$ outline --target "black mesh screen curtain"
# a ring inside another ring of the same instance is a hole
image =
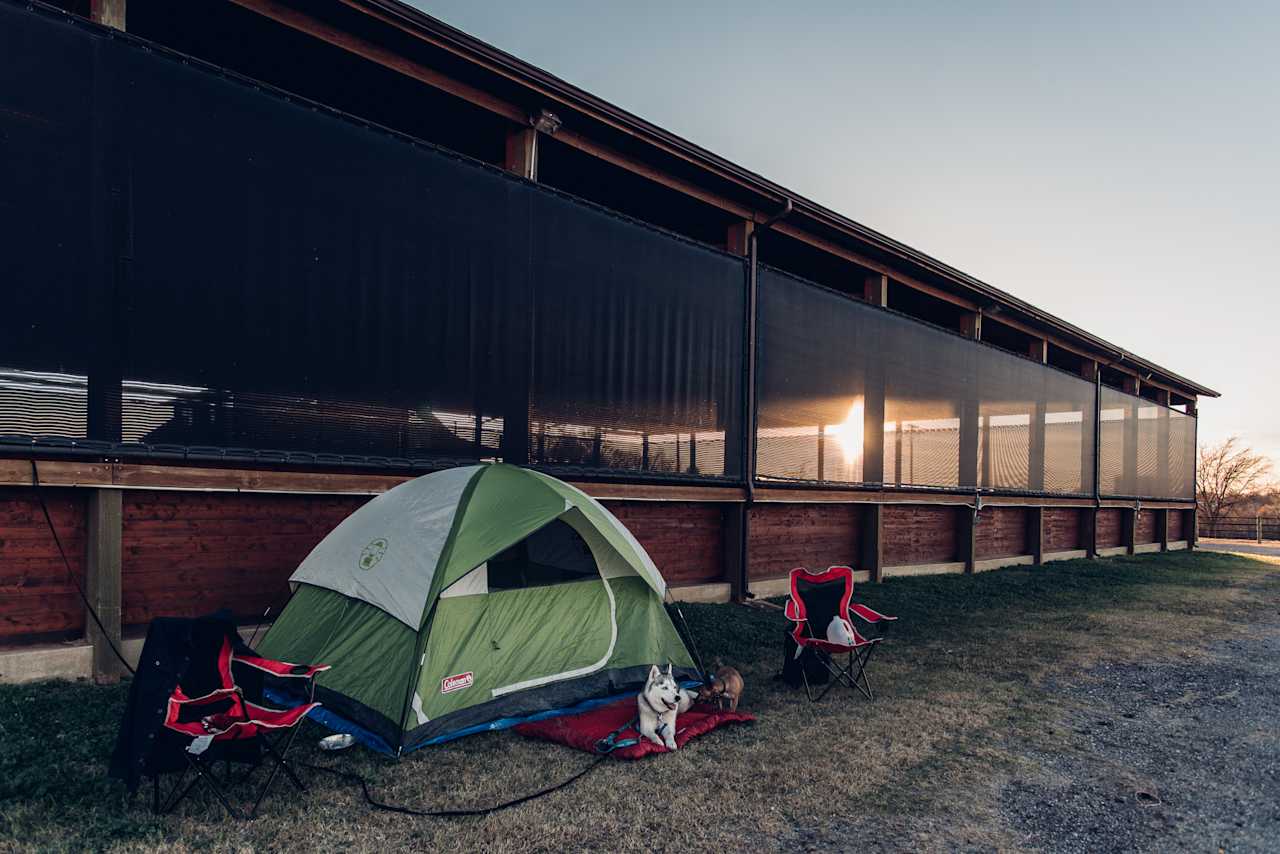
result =
[[[758,410],[757,473],[764,480],[1003,490],[1072,494],[1092,494],[1094,386],[1064,372],[988,347],[766,268],[759,277],[760,381]]]
[[[740,435],[743,263],[476,165],[156,53],[9,5],[0,5],[0,134],[4,140],[4,241],[10,308],[0,319],[0,434],[132,445],[136,451],[198,458],[240,456],[361,463],[496,457],[568,465],[724,476],[738,473],[736,452],[726,467],[725,437]]]
[[[1105,496],[1155,498],[1194,498],[1196,453],[1196,429],[1195,418],[1162,405],[1115,389],[1104,387],[1101,394],[1100,492]]]
[[[499,457],[549,466],[739,479],[745,316],[743,262],[486,168],[53,17],[0,2],[0,257],[4,257],[4,310],[0,312],[0,442],[106,448],[177,457],[438,465],[442,459]],[[766,269],[760,275],[758,475],[765,480],[1090,494],[1092,486],[1094,388],[1078,379]],[[1102,429],[1102,491],[1108,495],[1192,496],[1195,419],[1106,391]]]
[[[740,442],[743,332],[745,325],[743,260],[687,243],[547,193],[533,198],[533,378],[530,403],[533,460],[549,466],[566,465],[710,476],[740,475]]]

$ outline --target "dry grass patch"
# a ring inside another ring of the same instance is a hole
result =
[[[281,785],[254,823],[226,821],[212,802],[196,800],[175,817],[150,817],[142,797],[131,807],[103,776],[125,690],[61,683],[0,688],[0,848],[255,849],[298,848],[363,850],[465,848],[495,852],[595,848],[624,851],[842,846],[842,832],[879,823],[903,847],[926,849],[956,844],[1015,849],[1023,842],[1000,821],[999,792],[1007,780],[1045,773],[1025,752],[1029,741],[1048,751],[1068,748],[1055,723],[1063,707],[1042,688],[1044,681],[1070,679],[1100,660],[1124,661],[1194,653],[1187,639],[1231,633],[1277,589],[1272,566],[1230,555],[1181,553],[1006,569],[974,576],[903,578],[858,588],[859,599],[902,620],[872,666],[875,703],[834,692],[817,705],[773,679],[781,661],[783,619],[777,611],[735,606],[684,606],[704,654],[740,666],[748,685],[743,707],[759,716],[757,725],[722,729],[675,754],[631,763],[609,761],[570,789],[488,817],[456,820],[420,819],[372,811],[349,783],[313,773],[310,793],[298,798]],[[295,758],[365,774],[381,800],[427,808],[474,806],[501,801],[567,777],[593,760],[586,754],[505,733],[486,734],[418,752],[397,763],[357,751],[333,758],[314,749],[314,727],[299,740]]]

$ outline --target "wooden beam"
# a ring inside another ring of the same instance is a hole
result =
[[[869,571],[871,582],[880,582],[883,577],[883,559],[884,519],[883,504],[868,504],[861,511],[861,568]]]
[[[743,552],[745,545],[744,529],[747,510],[745,503],[725,504],[722,508],[722,581],[729,582],[732,601],[741,601],[745,598],[744,579],[742,568],[746,562]]]
[[[970,574],[974,572],[976,564],[976,530],[978,514],[973,507],[958,507],[956,518],[957,530],[957,547],[958,551],[956,559],[964,564],[964,572]]]
[[[970,310],[976,310],[978,306],[976,302],[910,276],[866,256],[835,243],[808,233],[788,221],[784,220],[773,225],[772,230],[849,261],[885,275],[893,280],[940,299]]]
[[[122,31],[126,30],[126,0],[90,0],[90,19],[96,23],[102,24]]]
[[[1048,364],[1048,340],[1044,338],[1032,339],[1028,348],[1028,355],[1033,359],[1044,364]]]
[[[1081,365],[1080,372],[1082,377],[1090,382],[1095,382],[1099,371],[1099,366],[1097,362],[1091,359],[1085,359]]]
[[[1039,565],[1043,564],[1044,546],[1044,507],[1028,508],[1027,515],[1027,541],[1028,549],[1033,558],[1033,565]]]
[[[1125,547],[1127,555],[1134,555],[1136,551],[1136,533],[1138,525],[1137,513],[1141,512],[1132,506],[1123,510],[1121,516],[1121,544]]]
[[[508,133],[505,143],[505,159],[504,166],[509,172],[531,180],[537,180],[537,170],[539,134],[533,127],[523,127]]]
[[[726,251],[733,255],[747,256],[749,248],[749,239],[755,228],[755,223],[749,219],[732,222],[727,228],[726,235]]]
[[[977,340],[981,340],[982,336],[982,314],[979,310],[963,314],[960,316],[960,331],[963,336]]]
[[[1093,506],[1080,511],[1081,515],[1080,545],[1086,552],[1087,558],[1096,558],[1098,549],[1097,544],[1097,510]]]
[[[377,495],[415,476],[331,472],[277,471],[134,463],[111,463],[91,461],[38,460],[40,479],[44,486],[222,492]],[[760,503],[912,504],[957,505],[973,503],[973,493],[884,489],[870,490],[803,489],[781,486],[759,486],[754,499]],[[598,499],[633,501],[744,502],[745,490],[737,486],[577,482],[571,484]],[[1094,499],[1079,497],[984,495],[982,504],[1021,507],[1094,507]],[[31,462],[25,459],[0,459],[0,486],[30,486]],[[1187,510],[1195,505],[1193,500],[1144,501],[1144,507]],[[1101,507],[1132,507],[1132,501],[1102,499]]]
[[[863,283],[863,299],[870,304],[882,307],[888,307],[888,289],[889,277],[882,272],[865,275]]]
[[[85,617],[86,636],[92,648],[92,672],[96,683],[105,684],[118,682],[122,674],[122,667],[112,648],[119,649],[121,640],[122,588],[122,493],[116,489],[93,489],[88,498],[85,595],[102,628],[97,623],[87,609]]]
[[[522,125],[527,124],[527,115],[525,110],[478,88],[462,82],[406,58],[399,54],[325,23],[275,0],[230,0],[236,4],[277,22],[458,97]]]
[[[411,479],[415,475],[387,475],[323,472],[254,470],[137,463],[117,463],[38,460],[37,464],[41,485],[53,487],[68,487],[294,494],[343,495],[377,495]],[[638,501],[740,502],[745,500],[745,490],[735,486],[670,485],[666,484],[573,482],[574,486],[598,499]],[[31,461],[18,459],[0,459],[0,486],[28,486],[32,483]]]

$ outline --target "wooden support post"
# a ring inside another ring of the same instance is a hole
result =
[[[883,577],[883,541],[884,519],[883,504],[868,504],[863,507],[861,522],[862,552],[861,557],[862,569],[869,571],[871,582],[880,582]]]
[[[1045,535],[1044,526],[1045,507],[1041,506],[1028,508],[1027,521],[1027,540],[1028,548],[1033,558],[1033,564],[1038,566],[1043,564]]]
[[[863,288],[863,299],[870,304],[882,307],[888,307],[888,276],[876,273],[867,275],[864,279]]]
[[[723,541],[722,545],[723,565],[723,580],[729,583],[732,600],[736,602],[743,601],[747,591],[746,587],[747,579],[743,569],[744,565],[743,554],[746,505],[742,503],[730,503],[722,506],[722,523]]]
[[[504,166],[509,172],[531,180],[537,180],[538,154],[539,143],[537,130],[532,127],[524,127],[510,132],[506,137],[505,160]]]
[[[90,0],[90,19],[94,22],[115,28],[122,31],[126,29],[126,0]]]
[[[1048,343],[1047,339],[1039,339],[1033,338],[1029,344],[1028,355],[1033,359],[1043,364],[1048,364]]]
[[[755,222],[743,220],[731,223],[728,227],[726,234],[726,251],[733,255],[746,256],[749,250],[748,244],[750,236],[754,230]]]
[[[1136,533],[1138,525],[1138,515],[1141,511],[1136,508],[1122,509],[1122,542],[1128,555],[1133,555],[1136,551]]]
[[[121,574],[122,496],[121,490],[100,488],[90,491],[88,503],[85,595],[105,630],[105,635],[91,614],[86,613],[86,637],[92,648],[92,672],[95,681],[101,684],[114,683],[120,679],[123,669],[111,647],[120,648],[121,638],[122,593]]]
[[[1086,551],[1086,556],[1091,559],[1097,557],[1098,550],[1097,545],[1097,508],[1088,508],[1080,510],[1080,547]]]
[[[1155,511],[1156,515],[1156,528],[1160,551],[1164,552],[1168,551],[1169,545],[1169,513],[1178,511],[1166,509],[1159,509]]]
[[[974,573],[976,563],[976,527],[978,523],[978,514],[974,507],[963,506],[957,509],[957,541],[958,551],[957,560],[964,563],[964,573]]]
[[[1183,527],[1184,537],[1187,541],[1189,550],[1194,550],[1198,544],[1198,513],[1194,510],[1187,510],[1185,511],[1178,511],[1184,513]]]
[[[982,314],[980,310],[973,312],[966,312],[961,315],[960,320],[960,330],[963,335],[980,341],[982,337]]]

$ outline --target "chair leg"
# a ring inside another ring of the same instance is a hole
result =
[[[198,758],[186,754],[188,765],[196,772],[196,777],[178,799],[173,802],[169,808],[171,809],[186,796],[194,787],[198,783],[203,780],[230,816],[236,819],[241,819],[242,815],[232,806],[211,771],[206,769]]]
[[[266,736],[262,736],[262,742],[268,754],[275,760],[275,764],[260,791],[249,813],[250,818],[255,817],[258,809],[279,772],[282,768],[295,785],[302,791],[306,790],[305,784],[299,779],[287,762],[286,757],[301,726],[294,725],[285,740],[284,750],[279,752]]]

